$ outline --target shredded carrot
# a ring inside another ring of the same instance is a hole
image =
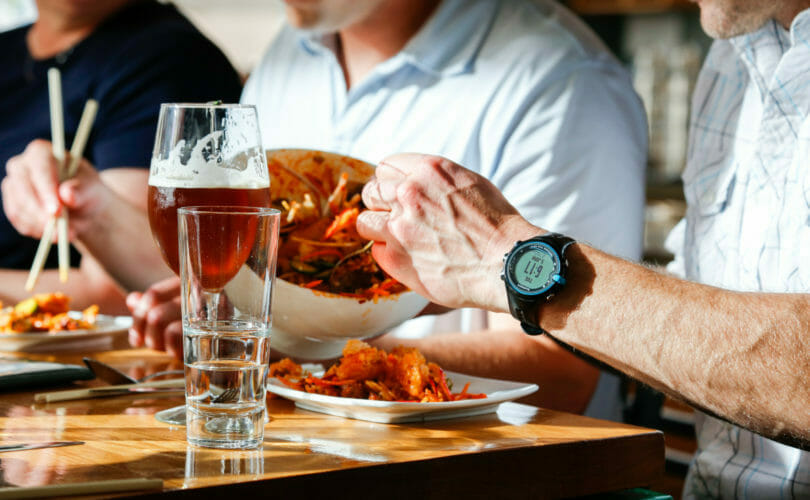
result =
[[[313,288],[323,283],[323,280],[321,279],[317,279],[319,280],[314,280],[310,282],[303,285],[302,286],[306,288]]]

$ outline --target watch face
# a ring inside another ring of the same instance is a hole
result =
[[[537,242],[532,242],[520,248],[510,256],[507,267],[507,276],[511,285],[521,292],[529,294],[542,293],[555,283],[554,276],[558,274],[560,269],[559,260],[555,252],[545,244]]]

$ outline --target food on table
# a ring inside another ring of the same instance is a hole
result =
[[[373,166],[348,157],[315,151],[282,151],[268,154],[268,167],[270,171],[272,204],[282,211],[281,239],[278,256],[277,276],[285,281],[318,291],[365,300],[372,300],[406,291],[406,287],[385,273],[374,260],[371,254],[371,242],[360,237],[355,228],[357,217],[364,208],[361,198],[362,185],[373,173]]]
[[[388,353],[358,340],[349,340],[339,361],[330,367],[322,377],[316,377],[288,358],[283,359],[270,365],[270,376],[275,377],[289,387],[310,393],[374,400],[413,402],[444,402],[485,398],[485,394],[468,394],[469,383],[459,392],[452,392],[452,382],[446,378],[444,371],[436,363],[428,362],[417,349],[400,346]]]
[[[51,332],[90,329],[95,328],[96,318],[98,314],[98,305],[93,305],[81,312],[81,317],[69,315],[69,297],[59,292],[54,293],[38,294],[22,301],[12,307],[8,307],[0,310],[0,333]]]

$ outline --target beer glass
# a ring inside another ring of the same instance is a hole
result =
[[[186,103],[170,103],[161,105],[149,177],[148,200],[148,214],[153,237],[165,261],[175,274],[179,274],[177,209],[184,206],[226,205],[237,206],[270,207],[269,178],[265,154],[261,144],[256,108],[251,105],[211,103],[202,104]],[[181,425],[185,422],[185,408],[181,406],[156,413],[156,418],[163,422]]]
[[[280,211],[268,208],[229,206],[198,206],[178,208],[183,346],[186,386],[186,430],[189,443],[199,446],[218,448],[254,448],[260,446],[263,440],[266,411],[265,387],[270,355],[269,334],[271,323],[271,301],[278,243]]]

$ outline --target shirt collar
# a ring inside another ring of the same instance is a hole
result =
[[[397,55],[380,65],[378,69],[383,72],[387,69],[391,71],[405,63],[409,63],[425,72],[441,75],[460,74],[471,70],[481,47],[494,21],[500,2],[489,0],[443,0],[437,9],[425,24]],[[334,33],[327,34],[303,31],[299,31],[301,47],[311,55],[318,55],[328,51],[334,53],[336,46]]]
[[[810,8],[798,13],[791,24],[790,32],[774,20],[770,20],[759,30],[729,39],[730,42],[755,79],[760,85],[767,84],[773,76],[780,61],[786,52],[798,43],[807,45],[810,40]]]

